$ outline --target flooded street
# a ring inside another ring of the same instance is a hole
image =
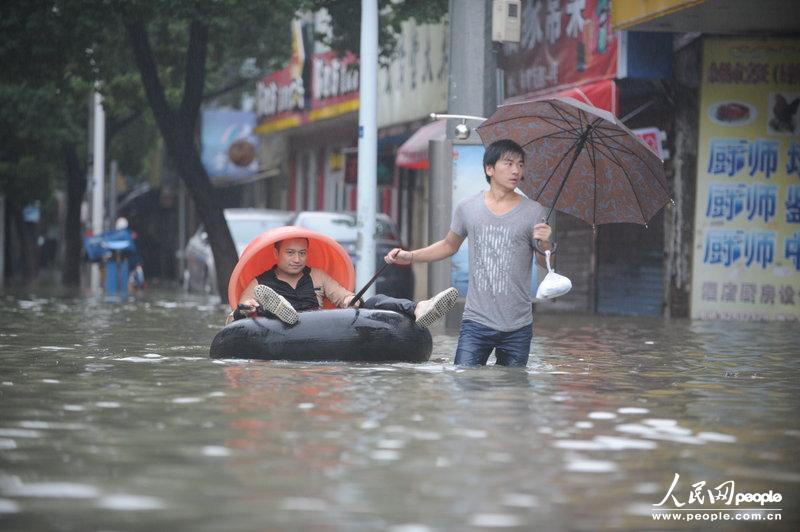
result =
[[[124,304],[38,294],[4,295],[0,313],[0,530],[186,530],[197,531],[302,530],[374,530],[415,531],[486,529],[553,530],[740,528],[796,531],[800,522],[800,353],[797,323],[692,322],[687,320],[548,316],[537,317],[531,358],[526,370],[500,368],[460,369],[451,365],[458,331],[436,334],[430,363],[382,365],[209,360],[207,349],[225,317],[222,306],[175,292],[152,291]],[[726,507],[709,501],[706,491],[733,480],[736,493],[781,493],[782,502],[762,506],[781,509],[781,522],[665,523],[653,520],[653,506],[664,499],[677,473],[680,477],[665,508]],[[705,502],[689,502],[692,485],[704,481]]]

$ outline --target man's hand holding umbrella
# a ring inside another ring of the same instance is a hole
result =
[[[533,236],[537,244],[537,249],[542,253],[547,250],[555,250],[555,244],[551,244],[550,239],[552,231],[551,227],[545,222],[540,222],[535,225],[533,231]]]

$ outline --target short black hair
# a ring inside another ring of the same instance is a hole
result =
[[[487,166],[494,167],[498,160],[503,156],[509,153],[519,155],[524,163],[525,157],[524,151],[521,146],[512,140],[508,139],[501,139],[490,144],[486,149],[483,158],[484,172]],[[488,184],[490,181],[490,176],[487,173],[485,176]]]
[[[280,251],[281,243],[282,245],[283,240],[278,240],[280,241],[277,241],[273,244],[276,251]],[[306,241],[307,247],[308,247],[310,243],[308,238],[304,237],[290,237],[292,238],[288,238],[285,240],[299,239],[303,239]]]

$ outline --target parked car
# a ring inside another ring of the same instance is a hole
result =
[[[356,216],[351,213],[341,213],[318,211],[300,211],[292,220],[290,225],[295,225],[316,231],[331,237],[344,247],[357,267],[358,257],[356,250],[357,237]],[[386,268],[376,281],[376,292],[394,297],[412,299],[414,290],[414,276],[411,268],[399,266]],[[376,215],[375,248],[375,254],[376,272],[384,263],[383,257],[392,249],[396,247],[402,247],[395,224],[387,214],[379,213]]]
[[[188,291],[206,293],[218,293],[216,275],[213,256],[206,232],[202,223],[188,242],[185,251],[186,266],[183,275],[184,286]],[[249,242],[263,232],[276,227],[287,225],[295,213],[286,211],[261,209],[236,209],[224,209],[224,215],[239,256]]]

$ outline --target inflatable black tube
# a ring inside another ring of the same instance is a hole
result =
[[[432,350],[432,339],[428,329],[417,325],[409,317],[395,312],[379,310],[338,309],[313,311],[300,313],[300,319],[295,325],[287,325],[275,319],[258,318],[237,320],[223,328],[216,336],[211,344],[210,353],[211,358],[240,358],[274,360],[376,362],[423,362],[428,361]]]

